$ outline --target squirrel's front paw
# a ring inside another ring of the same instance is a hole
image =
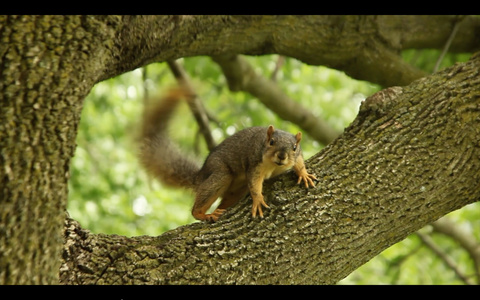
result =
[[[263,206],[267,208],[270,207],[265,203],[264,198],[262,195],[257,195],[256,197],[252,196],[253,201],[252,210],[252,216],[255,217],[256,217],[258,211],[259,216],[263,218],[263,214],[262,207]]]
[[[298,175],[299,178],[298,179],[297,184],[301,183],[303,181],[306,187],[308,188],[309,186],[314,187],[315,185],[313,181],[318,179],[313,175],[306,172],[304,168],[301,173],[301,174]]]

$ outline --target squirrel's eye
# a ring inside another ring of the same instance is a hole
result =
[[[269,144],[272,146],[274,145],[274,141],[275,140],[271,139]]]
[[[294,151],[296,151],[297,147],[297,145],[294,145],[293,148]]]

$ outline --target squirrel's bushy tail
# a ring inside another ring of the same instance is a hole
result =
[[[189,159],[178,150],[180,150],[168,137],[167,132],[168,122],[179,101],[181,98],[190,97],[184,90],[178,88],[170,90],[168,94],[159,102],[145,107],[141,132],[140,162],[149,174],[154,176],[169,186],[192,188],[194,187],[195,175],[199,172],[200,167],[196,162]]]

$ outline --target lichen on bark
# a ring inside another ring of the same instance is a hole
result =
[[[0,25],[0,111],[0,178],[1,182],[0,195],[1,210],[0,223],[0,282],[7,284],[25,284],[58,283],[59,259],[62,247],[63,215],[57,213],[66,209],[67,188],[70,160],[74,153],[76,136],[83,100],[96,79],[89,78],[92,55],[86,45],[94,45],[102,36],[95,36],[83,29],[90,19],[84,16],[0,16]],[[23,242],[28,237],[29,243]]]

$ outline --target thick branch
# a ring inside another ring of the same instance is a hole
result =
[[[390,88],[374,94],[362,104],[358,117],[344,133],[307,162],[307,168],[320,179],[315,189],[309,189],[296,185],[294,173],[288,173],[264,186],[264,194],[270,207],[262,220],[251,218],[251,200],[241,201],[214,224],[196,223],[181,227],[157,237],[142,237],[128,238],[116,236],[94,235],[80,229],[75,222],[68,221],[61,277],[62,283],[130,283],[169,284],[196,283],[200,284],[291,283],[335,283],[388,247],[451,211],[480,200],[480,57],[480,53],[471,60],[417,81],[404,88]]]
[[[480,18],[473,16],[448,16],[442,15],[434,16],[430,15],[422,16],[417,15],[407,16],[396,16],[388,15],[388,16],[378,16],[379,33],[383,36],[393,45],[399,49],[408,49],[412,48],[419,49],[442,49],[449,38],[452,30],[458,24],[458,31],[450,46],[450,50],[456,52],[474,52],[480,48],[480,40],[478,36],[480,22]]]
[[[96,19],[85,16],[10,16],[0,15],[0,232],[0,284],[58,284],[59,255],[62,249],[63,213],[66,206],[70,162],[75,150],[75,142],[83,101],[104,66],[100,58],[104,50],[92,51],[93,45],[100,45],[107,40],[112,40],[111,31]]]
[[[400,50],[408,48],[443,48],[455,23],[459,18],[452,16],[266,16],[124,16],[117,30],[117,39],[112,50],[111,59],[106,63],[112,68],[105,68],[106,72],[101,79],[105,79],[156,61],[166,61],[188,56],[207,55],[212,56],[242,54],[258,55],[275,53],[296,58],[311,65],[323,65],[343,71],[357,79],[366,80],[386,86],[405,85],[426,74],[404,62],[399,55]],[[480,17],[465,17],[450,49],[460,51],[473,51],[480,48],[480,41],[477,34],[480,27]]]

